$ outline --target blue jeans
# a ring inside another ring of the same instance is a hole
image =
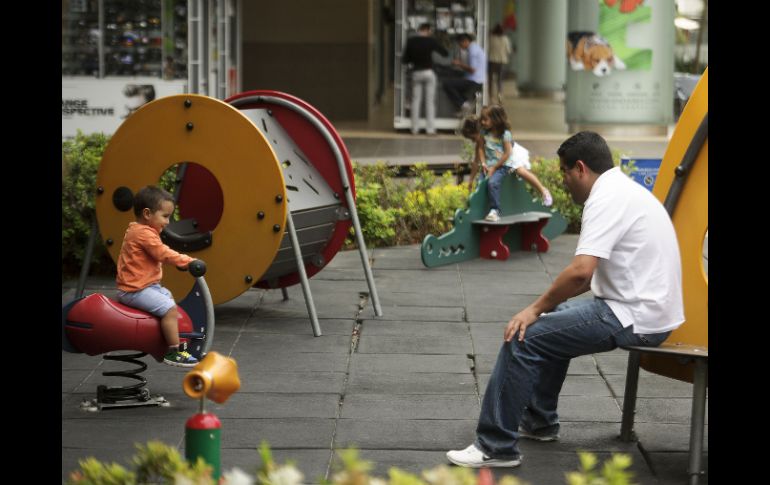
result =
[[[643,335],[633,334],[633,326],[624,328],[604,301],[598,298],[569,301],[558,306],[550,313],[542,315],[535,323],[527,328],[524,341],[518,342],[518,332],[511,342],[504,342],[487,386],[477,427],[476,446],[491,458],[510,459],[520,456],[517,444],[519,426],[530,432],[550,434],[558,433],[560,427],[557,411],[558,399],[571,359],[579,356],[613,350],[620,345],[659,346],[671,332]]]
[[[510,167],[503,165],[493,173],[493,175],[489,178],[487,187],[490,205],[490,209],[495,209],[500,211],[500,197],[501,187],[504,177],[508,175],[511,171]]]

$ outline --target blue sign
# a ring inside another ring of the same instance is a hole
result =
[[[661,165],[662,159],[643,159],[621,158],[621,166],[624,167],[628,165],[630,161],[634,163],[636,170],[630,174],[631,178],[649,190],[652,191],[655,181]]]

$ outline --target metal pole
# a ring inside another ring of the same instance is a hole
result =
[[[640,364],[640,352],[631,350],[629,354],[624,397],[622,420],[620,440],[626,442],[631,441],[633,429],[635,409],[635,404],[637,396],[638,380]]]
[[[303,261],[299,243],[292,217],[290,211],[287,211],[287,227],[291,242],[294,251],[306,304],[311,321],[311,325],[313,330],[314,336],[318,337],[322,335],[315,308],[313,299]]]
[[[288,108],[298,113],[313,124],[321,133],[331,148],[334,153],[342,183],[346,199],[355,231],[356,239],[360,255],[371,297],[374,310],[376,316],[382,316],[383,314],[368,259],[368,255],[359,220],[348,177],[346,168],[342,154],[338,146],[329,133],[327,128],[303,108],[281,98],[270,96],[258,96],[258,98],[272,102]]]
[[[697,485],[701,471],[701,462],[704,432],[705,410],[706,395],[708,368],[707,361],[702,358],[695,358],[695,366],[693,388],[693,397],[691,417],[689,470],[688,471],[690,478],[690,485]]]
[[[98,66],[98,78],[101,79],[105,77],[106,67],[104,39],[105,35],[105,25],[104,4],[103,0],[99,0],[97,5],[98,11],[98,27],[99,31],[98,44],[97,46],[99,59]]]
[[[77,299],[82,297],[84,292],[85,284],[90,268],[91,260],[97,232],[98,232],[96,217],[94,213],[91,223],[91,229],[88,240],[80,275],[78,281],[75,297]]]
[[[205,356],[210,350],[214,340],[215,322],[215,316],[213,300],[209,289],[204,277],[198,277],[195,279],[204,302],[204,306],[206,310],[206,340],[202,352]]]

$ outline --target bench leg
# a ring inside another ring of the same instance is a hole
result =
[[[510,254],[509,248],[503,241],[503,237],[509,229],[509,225],[491,226],[481,226],[480,245],[480,257],[486,259],[490,259],[507,260]]]
[[[690,447],[689,468],[688,473],[690,477],[690,485],[697,485],[701,474],[701,463],[703,444],[705,417],[705,409],[708,367],[706,359],[695,359],[695,367],[693,387],[693,397],[691,418]]]
[[[550,245],[548,239],[543,236],[541,232],[542,230],[549,221],[550,220],[546,218],[533,222],[522,224],[522,235],[521,237],[522,245],[521,249],[525,251],[537,250],[539,252],[547,252]]]
[[[632,441],[635,408],[635,404],[637,396],[638,381],[641,353],[634,351],[630,351],[628,361],[624,398],[620,440],[627,442]]]

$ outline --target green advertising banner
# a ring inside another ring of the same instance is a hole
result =
[[[673,0],[573,0],[568,3],[567,48],[566,121],[571,127],[582,125],[603,124],[627,125],[632,124],[667,125],[673,122],[673,66],[675,9]]]

